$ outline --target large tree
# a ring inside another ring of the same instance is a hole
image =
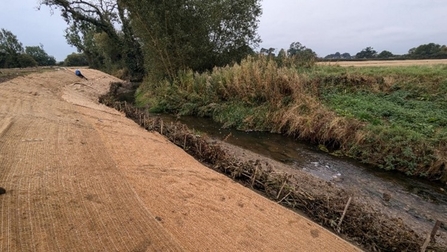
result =
[[[25,53],[33,58],[39,66],[51,66],[56,64],[56,60],[53,56],[49,56],[45,51],[42,44],[38,45],[40,46],[29,46],[25,47]]]
[[[120,0],[40,0],[40,5],[46,5],[51,8],[60,9],[62,16],[70,27],[67,30],[67,39],[69,43],[77,47],[80,52],[84,52],[93,65],[99,68],[105,67],[103,60],[93,62],[98,55],[116,64],[116,67],[126,67],[129,71],[132,77],[137,80],[142,78],[144,73],[143,60],[143,55],[141,52],[140,44],[134,35],[127,12]],[[106,39],[108,44],[120,49],[118,50],[106,50],[99,53],[95,47],[98,41],[94,41],[95,34],[103,34],[108,37],[100,41],[104,43]],[[102,53],[102,55],[97,54]]]
[[[153,0],[122,0],[128,9],[135,30],[142,43],[145,56],[147,71],[158,78],[167,77],[173,79],[179,70],[190,68],[196,71],[202,71],[211,69],[215,66],[220,66],[239,61],[250,53],[253,53],[252,47],[257,45],[260,41],[257,31],[261,8],[259,0],[238,0],[214,1],[192,0],[167,0],[163,1]]]
[[[123,62],[132,71],[141,72],[144,55],[146,69],[152,76],[174,78],[179,70],[190,68],[196,71],[202,71],[211,69],[215,66],[220,66],[239,61],[247,55],[253,52],[252,47],[257,45],[260,41],[257,31],[261,11],[260,0],[237,0],[214,1],[190,0],[78,0],[40,0],[41,4],[61,9],[62,15],[70,26],[67,35],[70,43],[77,46],[79,50],[89,56],[89,49],[96,55],[102,57],[100,64],[106,64],[107,60],[111,62]],[[111,51],[111,45],[119,49]],[[91,44],[86,44],[86,39],[91,42]],[[105,34],[107,38],[97,34]]]
[[[24,52],[23,47],[15,35],[11,32],[2,28],[0,31],[0,67],[4,68],[17,67],[21,66],[18,60],[18,56]]]

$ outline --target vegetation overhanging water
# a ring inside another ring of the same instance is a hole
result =
[[[246,59],[239,64],[222,68],[216,68],[210,73],[199,74],[188,71],[180,73],[175,81],[153,82],[146,82],[141,85],[137,93],[137,105],[149,107],[151,112],[165,112],[180,115],[190,115],[211,118],[227,127],[234,127],[241,130],[265,131],[284,134],[293,138],[324,146],[331,154],[349,157],[385,170],[396,170],[406,175],[423,177],[432,180],[447,182],[447,112],[445,108],[447,104],[447,65],[424,66],[347,68],[334,66],[318,66],[304,68],[260,56]]]

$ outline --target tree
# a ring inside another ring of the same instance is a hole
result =
[[[346,52],[344,53],[340,56],[344,59],[350,59],[353,57],[348,53]]]
[[[394,57],[394,55],[389,51],[385,50],[383,51],[376,56],[381,59],[386,59]]]
[[[144,60],[139,41],[135,37],[131,26],[128,12],[120,0],[40,0],[40,5],[46,5],[52,8],[60,8],[62,16],[69,26],[66,37],[69,44],[76,46],[79,52],[84,52],[88,58],[92,66],[99,68],[104,68],[104,63],[106,58],[115,64],[114,68],[124,67],[128,69],[133,80],[141,80],[144,74]],[[110,43],[120,50],[107,50],[107,52],[113,51],[113,55],[107,55],[105,50],[102,54],[96,49],[97,41],[93,41],[96,33],[105,34]],[[101,61],[96,60],[96,56],[102,57]]]
[[[258,17],[261,13],[260,0],[222,1],[201,1],[197,0],[185,1],[168,0],[164,1],[146,0],[122,0],[126,6],[136,33],[142,44],[146,62],[146,68],[149,73],[156,78],[165,78],[174,79],[178,71],[189,68],[195,71],[202,71],[209,70],[216,66],[221,66],[239,61],[253,52],[252,47],[257,45],[260,41],[257,31],[259,21]]]
[[[69,55],[68,55],[64,61],[64,65],[67,66],[88,66],[89,63],[86,56],[84,54],[80,53],[73,53]]]
[[[277,57],[276,58],[277,63],[279,67],[284,67],[288,66],[288,59],[287,52],[283,49],[282,48],[279,52]]]
[[[97,46],[94,40],[95,35],[97,31],[95,26],[87,22],[83,21],[73,23],[69,28],[65,29],[65,36],[67,43],[77,48],[78,52],[83,54],[83,58],[89,63],[87,63],[91,68],[100,69],[105,71],[107,67],[105,66],[104,61],[104,55],[101,55]]]
[[[275,55],[274,51],[277,49],[273,48],[265,49],[267,48],[261,48],[260,53],[267,56],[271,56],[275,57]]]
[[[0,33],[0,67],[6,68],[11,67],[19,67],[18,56],[24,52],[22,44],[18,41],[17,37],[11,32],[7,30],[1,28]]]
[[[445,45],[442,46],[438,44],[432,43],[428,43],[430,44],[424,44],[419,46],[415,48],[411,48],[408,53],[408,57],[418,59],[440,58],[447,58],[447,50]]]
[[[330,54],[324,57],[326,59],[341,59],[341,54],[338,52],[334,53],[336,54]]]
[[[17,59],[18,63],[21,68],[31,67],[35,67],[39,65],[38,64],[34,58],[32,56],[25,53],[18,55]]]
[[[123,63],[133,74],[144,72],[143,59],[147,71],[155,76],[175,78],[179,70],[190,68],[195,71],[203,71],[211,69],[215,66],[220,66],[239,61],[248,55],[254,53],[252,47],[257,45],[260,41],[256,31],[259,23],[258,17],[261,13],[260,0],[222,1],[207,1],[191,0],[187,1],[167,0],[162,1],[152,0],[40,0],[40,4],[61,9],[62,15],[70,27],[67,35],[69,42],[77,46],[79,51],[101,57],[100,64],[104,65],[108,62]],[[107,46],[112,45],[120,50],[102,50]],[[103,32],[109,41],[97,36]],[[97,57],[89,57],[90,61]]]
[[[368,47],[357,53],[355,57],[359,59],[366,59],[375,58],[377,56],[377,52],[371,47]]]
[[[315,62],[317,57],[316,53],[312,50],[304,46],[299,42],[295,42],[291,43],[290,47],[287,51],[288,55],[292,58],[294,59],[295,63],[299,66],[303,66],[308,67],[313,66]]]
[[[38,46],[29,46],[25,47],[25,53],[29,55],[36,61],[39,66],[51,66],[56,64],[56,61],[54,57],[48,55],[43,48],[43,45],[41,44]]]
[[[349,53],[345,53],[341,54],[338,52],[334,53],[336,54],[330,54],[326,56],[325,55],[325,59],[351,59],[351,55]]]

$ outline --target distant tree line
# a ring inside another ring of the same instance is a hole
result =
[[[407,54],[401,55],[395,55],[389,51],[385,50],[379,53],[371,47],[367,47],[363,49],[352,57],[349,53],[345,53],[341,54],[338,52],[334,54],[330,54],[324,57],[325,60],[332,60],[336,59],[340,60],[351,59],[447,59],[447,46],[433,43],[425,44],[410,49]]]
[[[287,52],[283,49],[281,49],[277,56],[275,53],[276,48],[261,48],[259,53],[277,59],[283,57],[297,57],[298,60],[305,61],[330,60],[346,60],[377,59],[447,59],[447,46],[433,43],[425,44],[410,49],[407,54],[401,55],[396,55],[386,49],[379,53],[372,47],[366,47],[354,55],[352,55],[346,52],[344,53],[336,52],[336,53],[327,55],[323,58],[318,58],[315,52],[297,42],[293,42]]]
[[[15,35],[10,31],[1,28],[0,33],[0,68],[32,67],[39,66],[49,66],[56,65],[56,61],[54,57],[47,54],[43,48],[42,43],[38,46],[29,46],[23,47],[22,43],[20,43]]]

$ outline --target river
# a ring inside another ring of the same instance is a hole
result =
[[[299,169],[321,179],[332,182],[352,192],[376,209],[381,209],[383,213],[395,218],[399,218],[421,235],[430,233],[437,219],[444,223],[436,236],[437,243],[447,245],[447,185],[422,179],[407,177],[400,173],[381,170],[349,159],[334,156],[322,151],[316,146],[294,140],[285,136],[262,132],[246,132],[222,128],[220,124],[208,119],[192,117],[173,118],[172,116],[161,116],[163,120],[168,122],[177,120],[186,125],[191,129],[204,133],[211,138],[219,140],[224,140],[228,143],[251,151],[266,157],[286,164],[295,169]]]

